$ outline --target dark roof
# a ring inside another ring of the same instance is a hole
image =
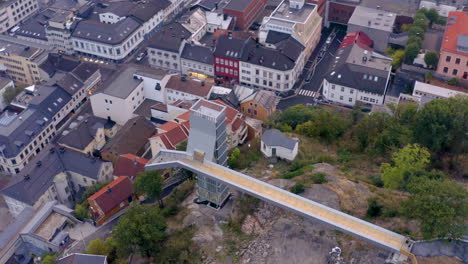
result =
[[[276,31],[272,30],[269,30],[266,38],[265,42],[271,44],[276,44],[281,41],[288,39],[291,35],[286,33]]]
[[[0,76],[0,89],[4,88],[7,85],[11,82],[12,82],[12,80],[6,77],[4,77]]]
[[[231,10],[243,12],[251,3],[252,2],[257,0],[232,0],[224,7],[225,11],[226,9]]]
[[[241,59],[246,50],[250,50],[250,48],[255,47],[254,41],[250,38],[245,39],[240,39],[223,35],[222,35],[217,39],[215,49],[212,55],[228,58],[237,59],[237,60]]]
[[[221,94],[211,93],[209,99],[212,100],[220,99],[221,100],[229,106],[235,108],[236,110],[239,106],[240,102],[238,98],[235,94],[234,90],[232,89],[230,93],[226,94]]]
[[[15,177],[9,185],[1,191],[3,194],[30,205],[33,205],[47,190],[51,186],[56,175],[62,172],[71,171],[97,180],[101,169],[102,161],[90,158],[79,152],[73,151],[68,149],[62,152],[53,146],[49,146],[44,149],[30,162]],[[42,163],[38,167],[38,161]],[[25,179],[26,175],[30,179]]]
[[[100,43],[104,43],[113,45],[122,43],[125,40],[132,34],[140,27],[140,23],[136,21],[134,17],[128,17],[114,24],[109,24],[101,23],[97,21],[87,20],[83,20],[78,23],[72,35],[74,37],[94,41]]]
[[[151,110],[153,106],[158,104],[160,102],[150,99],[147,98],[135,109],[134,114],[145,117],[149,119],[152,117]]]
[[[134,8],[134,4],[132,2],[128,1],[116,1],[114,2],[110,2],[106,3],[106,6],[102,9],[100,13],[106,13],[108,12],[116,15],[120,17],[123,17],[128,15],[130,11]]]
[[[3,112],[0,116],[0,149],[6,158],[14,157],[19,153],[44,129],[51,123],[54,115],[71,100],[71,96],[62,89],[58,87],[44,86],[39,86],[34,97],[30,100],[28,108],[24,109],[20,113],[8,111]]]
[[[189,31],[179,23],[172,23],[165,26],[158,31],[149,41],[148,47],[158,49],[174,52],[178,53],[183,40],[188,39],[191,35],[190,31]]]
[[[122,202],[127,200],[128,198],[132,196],[133,192],[132,184],[128,176],[121,176],[116,179],[110,183],[88,198],[88,200],[92,200],[100,207],[102,211],[106,214],[116,207]]]
[[[278,130],[276,129],[269,129],[264,132],[262,136],[262,142],[269,146],[278,146],[286,148],[290,150],[293,150],[296,145],[299,142],[286,136]]]
[[[211,65],[213,64],[213,53],[210,48],[202,46],[192,45],[187,43],[185,45],[181,55],[181,58],[198,62]]]
[[[202,97],[206,98],[210,93],[212,87],[211,83],[198,80],[187,77],[182,77],[178,75],[171,76],[166,85],[166,89],[171,89],[183,92]]]
[[[99,71],[99,66],[96,64],[92,63],[82,62],[82,63],[72,70],[72,74],[79,80],[83,82],[85,82],[94,74],[98,71]]]
[[[56,85],[64,89],[68,94],[72,96],[84,86],[83,82],[79,80],[73,75],[69,73],[65,73],[63,77],[56,81]]]
[[[241,61],[247,62],[269,68],[271,68],[283,71],[293,69],[296,61],[300,55],[304,48],[300,43],[291,37],[285,40],[284,40],[276,45],[276,49],[268,48],[263,46],[257,45],[251,45],[246,48],[243,55]]]
[[[198,3],[198,4],[194,5],[202,8],[208,11],[211,11],[215,9],[216,8],[216,4],[219,4],[220,0],[203,0]]]
[[[139,152],[144,149],[149,137],[150,137],[155,133],[156,129],[154,125],[144,117],[138,116],[134,118],[127,121],[124,125],[108,143],[104,146],[103,151],[110,151],[114,153],[121,154],[131,153],[138,155],[144,154]]]
[[[75,121],[76,127],[70,129],[66,129],[62,135],[57,141],[57,143],[69,146],[77,149],[84,150],[95,138],[97,132],[99,128],[103,128],[108,121],[104,119],[92,116],[93,117],[83,117],[83,120],[77,125]]]
[[[97,255],[93,255],[77,253],[72,254],[61,258],[56,261],[56,264],[103,264],[107,263],[106,256]]]
[[[334,63],[330,64],[330,68],[325,76],[328,82],[353,88],[371,93],[383,95],[387,84],[387,80],[391,69],[391,65],[389,62],[386,70],[375,68],[377,67],[368,65],[360,60],[364,57],[368,58],[373,53],[357,44],[354,44],[340,49],[336,52],[337,59]],[[349,61],[352,56],[358,58],[357,60]]]
[[[81,63],[80,60],[75,57],[61,55],[63,54],[50,53],[47,58],[47,59],[38,66],[44,71],[51,77],[58,71],[67,72],[69,72],[76,68]],[[88,66],[88,63],[84,64]]]
[[[143,22],[145,22],[151,19],[154,15],[170,6],[171,2],[167,0],[154,0],[152,1],[142,1],[137,3],[134,7],[129,13],[131,15]]]

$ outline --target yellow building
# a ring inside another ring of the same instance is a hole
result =
[[[31,47],[14,42],[4,40],[0,40],[0,70],[5,71],[8,76],[17,84],[22,84],[31,85],[41,81],[39,66],[39,64],[47,58],[47,53],[42,49]]]

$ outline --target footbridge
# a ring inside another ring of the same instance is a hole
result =
[[[150,161],[146,166],[146,170],[162,169],[178,167],[186,169],[198,174],[213,178],[215,180],[223,182],[231,187],[266,201],[270,202],[304,216],[326,224],[334,228],[377,245],[391,251],[407,256],[412,259],[413,264],[416,264],[414,256],[410,252],[412,241],[401,235],[344,213],[294,194],[244,174],[238,172],[204,159],[204,155],[196,153],[192,155],[186,152],[166,150],[162,150],[159,154]]]

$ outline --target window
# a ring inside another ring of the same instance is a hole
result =
[[[253,113],[256,117],[257,113],[257,110],[253,110]]]
[[[341,87],[341,92],[344,92],[344,87]]]
[[[331,94],[331,98],[334,98],[334,94],[332,92]]]
[[[108,101],[109,100],[105,99],[105,103],[108,103]]]
[[[343,96],[340,96],[340,100],[343,100]]]
[[[335,85],[332,85],[332,89],[334,90],[335,89]]]
[[[446,62],[450,62],[451,60],[451,56],[447,56],[446,58]]]
[[[448,71],[448,67],[444,67],[443,70],[444,73],[447,73]]]
[[[351,98],[349,98],[349,102],[352,102],[354,100]]]
[[[460,64],[461,60],[460,58],[456,58],[455,62],[456,64]]]
[[[453,75],[457,75],[458,71],[457,69],[453,69],[452,74]]]
[[[257,68],[255,71],[256,76],[257,75],[259,75],[259,70]]]
[[[350,94],[353,94],[354,92],[354,90],[352,89],[350,89]]]
[[[17,164],[15,159],[11,159],[11,163],[14,165],[16,165]]]

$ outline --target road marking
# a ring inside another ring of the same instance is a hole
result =
[[[314,91],[301,89],[299,92],[299,95],[311,97],[315,97],[316,94],[318,94]]]

